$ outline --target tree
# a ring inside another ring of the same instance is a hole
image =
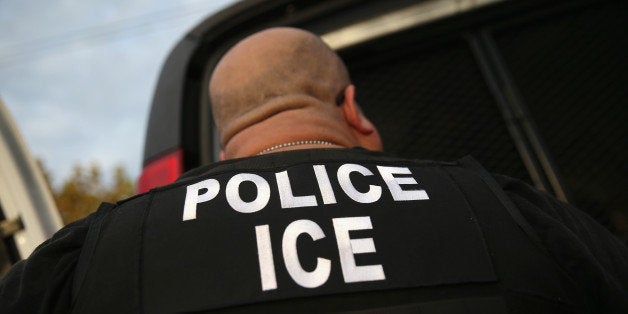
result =
[[[82,218],[95,211],[102,202],[115,202],[129,197],[133,195],[135,191],[135,186],[122,166],[117,166],[113,171],[113,180],[109,184],[103,183],[101,167],[96,163],[92,163],[85,167],[80,164],[74,165],[72,173],[69,178],[65,179],[59,189],[55,187],[51,184],[49,173],[42,164],[42,169],[47,180],[51,188],[54,199],[58,209],[65,224],[69,223]]]

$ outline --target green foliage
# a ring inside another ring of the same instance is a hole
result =
[[[50,178],[47,171],[42,167],[45,176],[51,188],[55,202],[65,224],[69,223],[82,218],[95,211],[102,202],[115,202],[132,196],[135,192],[135,186],[123,167],[119,166],[114,169],[112,179],[110,183],[103,182],[101,167],[97,163],[93,163],[88,166],[84,166],[77,164],[73,167],[73,171],[69,178],[64,180],[60,187],[55,187],[50,184]]]

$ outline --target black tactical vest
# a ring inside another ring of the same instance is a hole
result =
[[[220,311],[233,312],[465,313],[571,313],[588,309],[577,296],[581,291],[545,251],[533,230],[491,177],[470,158],[454,163],[421,162],[396,159],[353,150],[306,150],[255,157],[216,164],[179,180],[173,185],[157,189],[101,211],[102,218],[91,227],[77,268],[73,287],[74,313],[159,313]]]

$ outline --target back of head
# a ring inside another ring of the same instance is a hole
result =
[[[333,104],[337,96],[350,83],[349,74],[344,64],[334,51],[325,44],[318,36],[302,30],[291,28],[272,28],[252,35],[239,42],[225,54],[214,70],[210,82],[210,94],[214,119],[221,137],[223,147],[233,136],[244,129],[277,113],[297,107]]]

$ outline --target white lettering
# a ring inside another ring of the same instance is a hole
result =
[[[258,257],[260,268],[260,273],[262,286],[262,290],[264,291],[277,289],[277,285],[274,262],[270,237],[269,229],[268,225],[255,226],[256,237],[257,241]]]
[[[308,207],[317,206],[317,202],[314,195],[300,196],[294,196],[292,190],[289,179],[287,171],[283,171],[276,174],[277,184],[282,208]]]
[[[315,241],[325,237],[324,233],[318,224],[309,220],[297,220],[288,225],[284,233],[282,241],[282,250],[286,268],[288,272],[294,281],[301,286],[308,288],[315,288],[324,284],[327,280],[330,274],[331,266],[330,260],[323,258],[317,257],[317,264],[315,269],[310,272],[305,271],[302,267],[299,260],[297,249],[297,239],[301,234],[306,233]]]
[[[324,165],[314,165],[313,167],[319,187],[324,204],[335,204],[336,200],[331,184]]]
[[[359,192],[353,185],[350,179],[350,174],[353,172],[357,172],[365,176],[370,176],[374,174],[370,170],[363,166],[355,164],[345,164],[340,166],[337,173],[339,183],[341,187],[348,196],[357,202],[364,203],[372,203],[378,200],[381,196],[382,190],[380,186],[373,185],[369,185],[369,191],[365,193]]]
[[[345,283],[356,282],[385,280],[385,276],[382,265],[378,264],[376,265],[356,266],[354,254],[375,253],[376,251],[372,238],[351,239],[349,235],[349,231],[356,230],[361,230],[372,229],[370,217],[365,216],[361,217],[333,218],[334,229],[338,246],[341,267]]]
[[[412,174],[408,167],[395,167],[377,166],[378,170],[383,178],[391,193],[394,200],[397,201],[422,200],[427,200],[429,198],[425,190],[420,189],[416,190],[403,190],[401,187],[402,184],[409,185],[409,184],[418,185],[417,181],[412,177],[394,177],[394,174]]]
[[[231,207],[235,210],[242,213],[252,213],[263,209],[267,204],[270,198],[270,188],[268,182],[262,177],[258,175],[250,173],[241,173],[233,176],[228,182],[226,188],[226,198]],[[249,181],[255,184],[257,191],[257,196],[252,202],[246,202],[241,199],[239,191],[240,184],[245,181]]]
[[[196,219],[197,208],[197,204],[208,201],[216,197],[219,192],[220,186],[219,182],[214,179],[209,179],[187,186],[186,195],[184,205],[183,216],[182,220],[184,221]],[[203,189],[208,190],[202,194],[198,194]]]

